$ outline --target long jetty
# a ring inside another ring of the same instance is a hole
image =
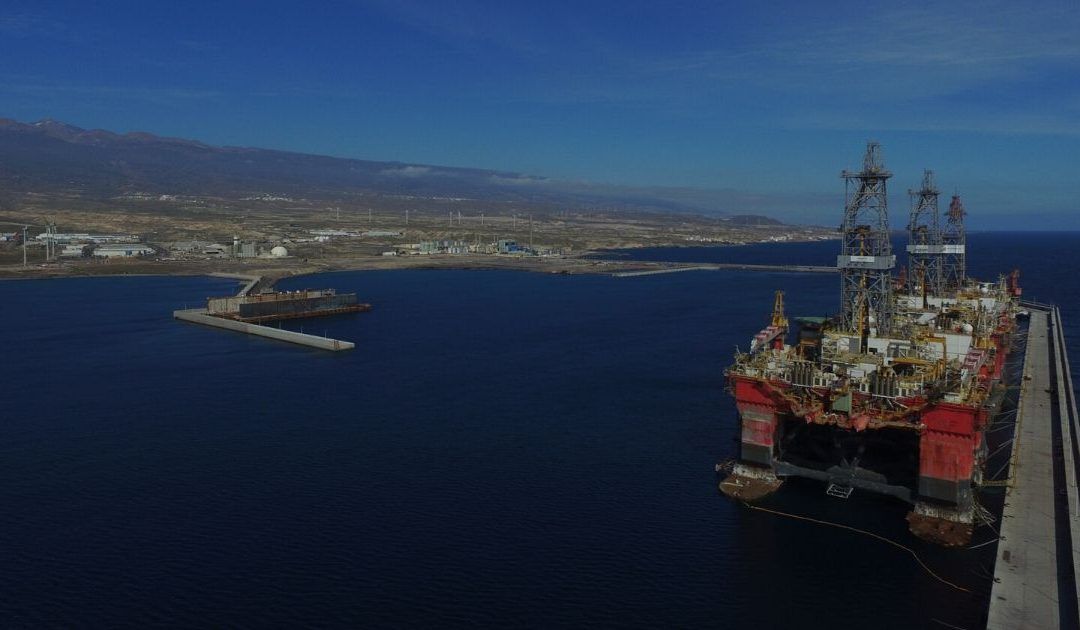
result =
[[[707,271],[730,270],[766,272],[809,273],[837,273],[837,268],[833,266],[751,264],[733,263],[719,263],[684,265],[675,265],[671,263],[659,263],[666,266],[655,269],[638,270],[612,273],[612,276],[621,278],[646,276],[693,271]]]
[[[1080,628],[1080,589],[1080,495],[1077,487],[1080,429],[1059,308],[1025,301],[1030,316],[1018,412],[988,616],[988,629],[1041,628],[1039,629]]]
[[[287,342],[330,351],[342,351],[354,349],[356,345],[352,342],[302,333],[253,323],[239,321],[211,315],[206,308],[177,310],[173,312],[174,318],[179,320]],[[223,273],[213,273],[212,276],[241,280],[246,283],[237,294],[237,296],[246,296],[265,279],[261,276]]]
[[[185,321],[268,338],[325,350],[336,351],[350,350],[356,346],[353,342],[345,341],[251,323],[242,322],[215,316],[209,315],[206,309],[185,309],[172,312],[174,318]]]

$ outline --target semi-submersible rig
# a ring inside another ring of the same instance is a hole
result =
[[[893,495],[914,505],[906,520],[915,535],[949,546],[969,542],[978,507],[973,494],[987,456],[985,432],[1003,392],[1003,371],[1019,309],[1018,271],[993,282],[979,282],[965,277],[965,212],[959,196],[953,197],[942,225],[932,171],[926,171],[920,189],[911,191],[907,269],[893,276],[896,260],[889,239],[886,184],[891,175],[882,164],[879,144],[869,142],[861,172],[842,172],[847,190],[838,268],[841,276],[841,312],[832,318],[799,318],[796,340],[788,345],[789,323],[783,312],[783,292],[777,292],[771,323],[753,338],[749,353],[739,353],[725,374],[740,415],[741,451],[730,475],[719,485],[725,494],[749,502],[775,491],[786,476],[808,477],[826,482],[828,493],[846,497],[856,488]]]

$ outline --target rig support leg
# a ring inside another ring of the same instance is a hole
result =
[[[965,546],[970,543],[974,527],[974,510],[970,507],[963,509],[938,505],[920,501],[916,503],[914,509],[906,515],[911,533],[924,540],[947,547]]]
[[[961,546],[970,542],[974,521],[974,505],[972,483],[975,473],[975,459],[978,448],[974,428],[977,418],[970,413],[953,413],[943,410],[924,419],[930,427],[922,435],[920,441],[920,463],[918,493],[920,499],[907,517],[910,531],[918,537],[945,546]]]
[[[740,463],[736,464],[731,474],[726,477],[719,485],[720,491],[732,498],[745,501],[754,501],[762,498],[776,491],[783,483],[782,479],[778,478],[771,468],[764,468]]]

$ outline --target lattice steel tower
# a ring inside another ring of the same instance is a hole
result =
[[[891,274],[896,258],[892,253],[889,235],[886,182],[891,175],[882,165],[880,145],[872,141],[867,143],[862,170],[858,172],[844,171],[846,208],[842,228],[842,251],[837,260],[842,286],[842,325],[846,330],[858,334],[862,340],[860,350],[865,350],[867,336],[871,334],[884,335],[890,330],[892,307],[892,281]]]
[[[919,190],[908,190],[911,201],[911,210],[908,227],[909,238],[907,247],[909,272],[916,281],[908,282],[909,292],[913,295],[920,292],[930,295],[941,295],[942,277],[942,234],[940,229],[938,200],[940,192],[934,184],[933,170],[924,170],[922,186]]]
[[[949,206],[946,223],[942,232],[942,287],[946,290],[960,289],[964,284],[966,275],[966,238],[964,226],[964,218],[966,213],[959,195],[954,195]]]

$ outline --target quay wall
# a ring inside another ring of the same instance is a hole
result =
[[[767,272],[827,273],[836,273],[838,268],[831,266],[797,265],[776,265],[729,263],[706,264],[683,266],[671,266],[654,269],[611,273],[612,277],[632,277],[656,275],[692,271],[707,271],[730,270]]]
[[[208,315],[206,309],[188,309],[173,311],[174,318],[185,321],[268,338],[330,351],[340,351],[353,349],[356,345],[351,342],[323,337],[255,324],[236,321]]]

